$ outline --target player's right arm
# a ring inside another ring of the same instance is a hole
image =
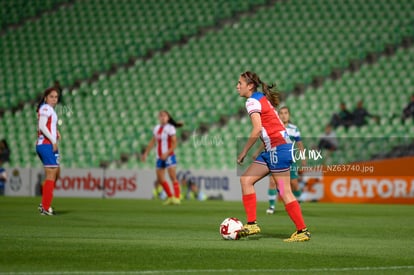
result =
[[[261,117],[261,105],[259,101],[255,99],[251,98],[249,98],[246,102],[246,109],[250,117],[252,125],[252,129],[249,137],[242,151],[238,156],[237,159],[237,163],[240,164],[242,163],[244,159],[251,147],[255,144],[257,140],[260,136],[262,128]]]
[[[149,152],[153,147],[155,143],[155,137],[153,136],[147,146],[144,152],[141,157],[141,159],[144,163],[146,160],[147,156]]]
[[[261,142],[258,148],[253,154],[252,157],[254,161],[257,157],[265,148],[264,144]]]
[[[250,149],[256,142],[260,135],[262,127],[261,119],[260,114],[255,112],[250,115],[251,120],[252,124],[252,129],[249,137],[242,151],[238,156],[237,158],[237,162],[238,164],[242,164],[245,157]]]

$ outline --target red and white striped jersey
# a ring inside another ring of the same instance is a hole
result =
[[[54,109],[54,108],[47,104],[44,104],[39,108],[38,113],[38,123],[40,117],[43,116],[47,117],[47,121],[46,126],[49,131],[53,137],[57,140],[57,127],[58,117]],[[37,145],[48,144],[52,144],[52,143],[40,130],[38,124],[38,134]]]
[[[261,138],[265,146],[266,152],[277,146],[282,144],[291,143],[287,132],[282,122],[279,117],[278,113],[267,99],[264,94],[259,92],[254,92],[251,97],[247,99],[246,103],[246,107],[247,111],[250,115],[254,113],[259,113],[261,118],[262,127],[261,134]]]
[[[157,148],[156,149],[157,158],[160,158],[162,154],[166,153],[171,147],[172,143],[172,137],[176,135],[176,129],[173,125],[169,124],[164,124],[166,125],[156,125],[153,131],[153,134],[156,141]],[[171,152],[170,155],[174,155],[174,152]]]

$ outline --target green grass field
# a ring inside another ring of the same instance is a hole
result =
[[[284,243],[282,239],[288,237],[294,230],[294,226],[280,206],[276,215],[265,216],[266,203],[258,203],[258,221],[262,228],[261,235],[237,241],[225,241],[220,238],[218,226],[224,218],[234,216],[244,220],[244,212],[241,202],[205,201],[185,201],[179,206],[162,206],[160,201],[56,198],[54,203],[58,216],[40,216],[37,212],[38,198],[20,198],[0,197],[0,274],[204,274],[276,274],[306,273],[343,274],[414,274],[414,207],[405,205],[359,205],[302,203],[304,216],[312,235],[312,241],[304,243]]]

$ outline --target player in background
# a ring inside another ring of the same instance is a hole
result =
[[[159,124],[154,127],[153,135],[142,156],[142,161],[146,161],[149,152],[156,143],[156,153],[157,157],[156,162],[156,172],[157,180],[162,186],[168,197],[164,204],[180,204],[180,197],[181,195],[179,182],[176,176],[176,165],[177,163],[174,151],[177,146],[176,133],[176,128],[184,125],[175,121],[167,111],[163,110],[158,113]],[[174,196],[166,179],[165,174],[165,170],[167,170],[171,181],[173,184]]]
[[[38,136],[36,144],[36,151],[43,164],[45,171],[45,180],[42,186],[42,201],[38,208],[39,212],[43,215],[54,215],[55,213],[51,205],[53,198],[53,194],[55,183],[59,176],[60,172],[59,161],[58,141],[61,137],[57,128],[58,117],[54,109],[58,102],[59,95],[56,88],[49,88],[45,90],[41,100],[38,105],[37,109],[38,119]]]
[[[291,141],[293,141],[296,146],[297,144],[297,149],[294,148],[294,150],[299,150],[300,152],[304,152],[304,146],[302,142],[300,132],[298,127],[290,122],[290,112],[288,107],[284,106],[279,109],[279,116],[284,125],[289,136]],[[292,191],[297,200],[300,196],[301,192],[298,180],[298,168],[297,163],[293,160],[290,170],[290,182]],[[273,177],[270,177],[269,180],[268,199],[269,197],[269,207],[266,211],[267,214],[274,214],[277,194],[277,190],[276,183]],[[306,167],[306,159],[301,159],[301,165]],[[293,155],[304,156],[299,154],[295,154]]]
[[[278,93],[272,90],[273,86],[270,86],[260,80],[260,79],[255,73],[247,71],[241,74],[237,85],[237,89],[240,96],[247,98],[246,105],[252,124],[252,129],[249,137],[242,151],[237,158],[237,162],[241,164],[249,151],[256,141],[260,137],[264,145],[265,149],[247,169],[241,177],[240,180],[242,191],[242,199],[247,218],[247,222],[239,233],[240,237],[256,234],[261,231],[256,221],[257,210],[256,195],[254,185],[255,183],[270,173],[275,180],[281,198],[285,206],[286,211],[296,227],[296,231],[292,234],[290,238],[283,240],[287,242],[297,242],[310,240],[310,234],[305,224],[299,204],[291,190],[290,181],[290,168],[292,161],[292,144],[284,126],[275,109],[279,104],[279,98]],[[262,92],[256,91],[261,86]]]

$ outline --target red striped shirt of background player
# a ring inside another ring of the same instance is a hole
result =
[[[145,161],[148,154],[152,147],[156,146],[156,169],[157,183],[162,185],[163,188],[168,197],[166,204],[179,204],[181,195],[179,183],[176,176],[176,161],[174,151],[177,145],[176,132],[176,128],[183,126],[183,124],[175,121],[167,110],[161,110],[158,115],[159,124],[154,127],[153,131],[153,135],[142,156],[142,160]],[[166,179],[165,174],[165,170],[167,170],[173,186],[174,196]]]

